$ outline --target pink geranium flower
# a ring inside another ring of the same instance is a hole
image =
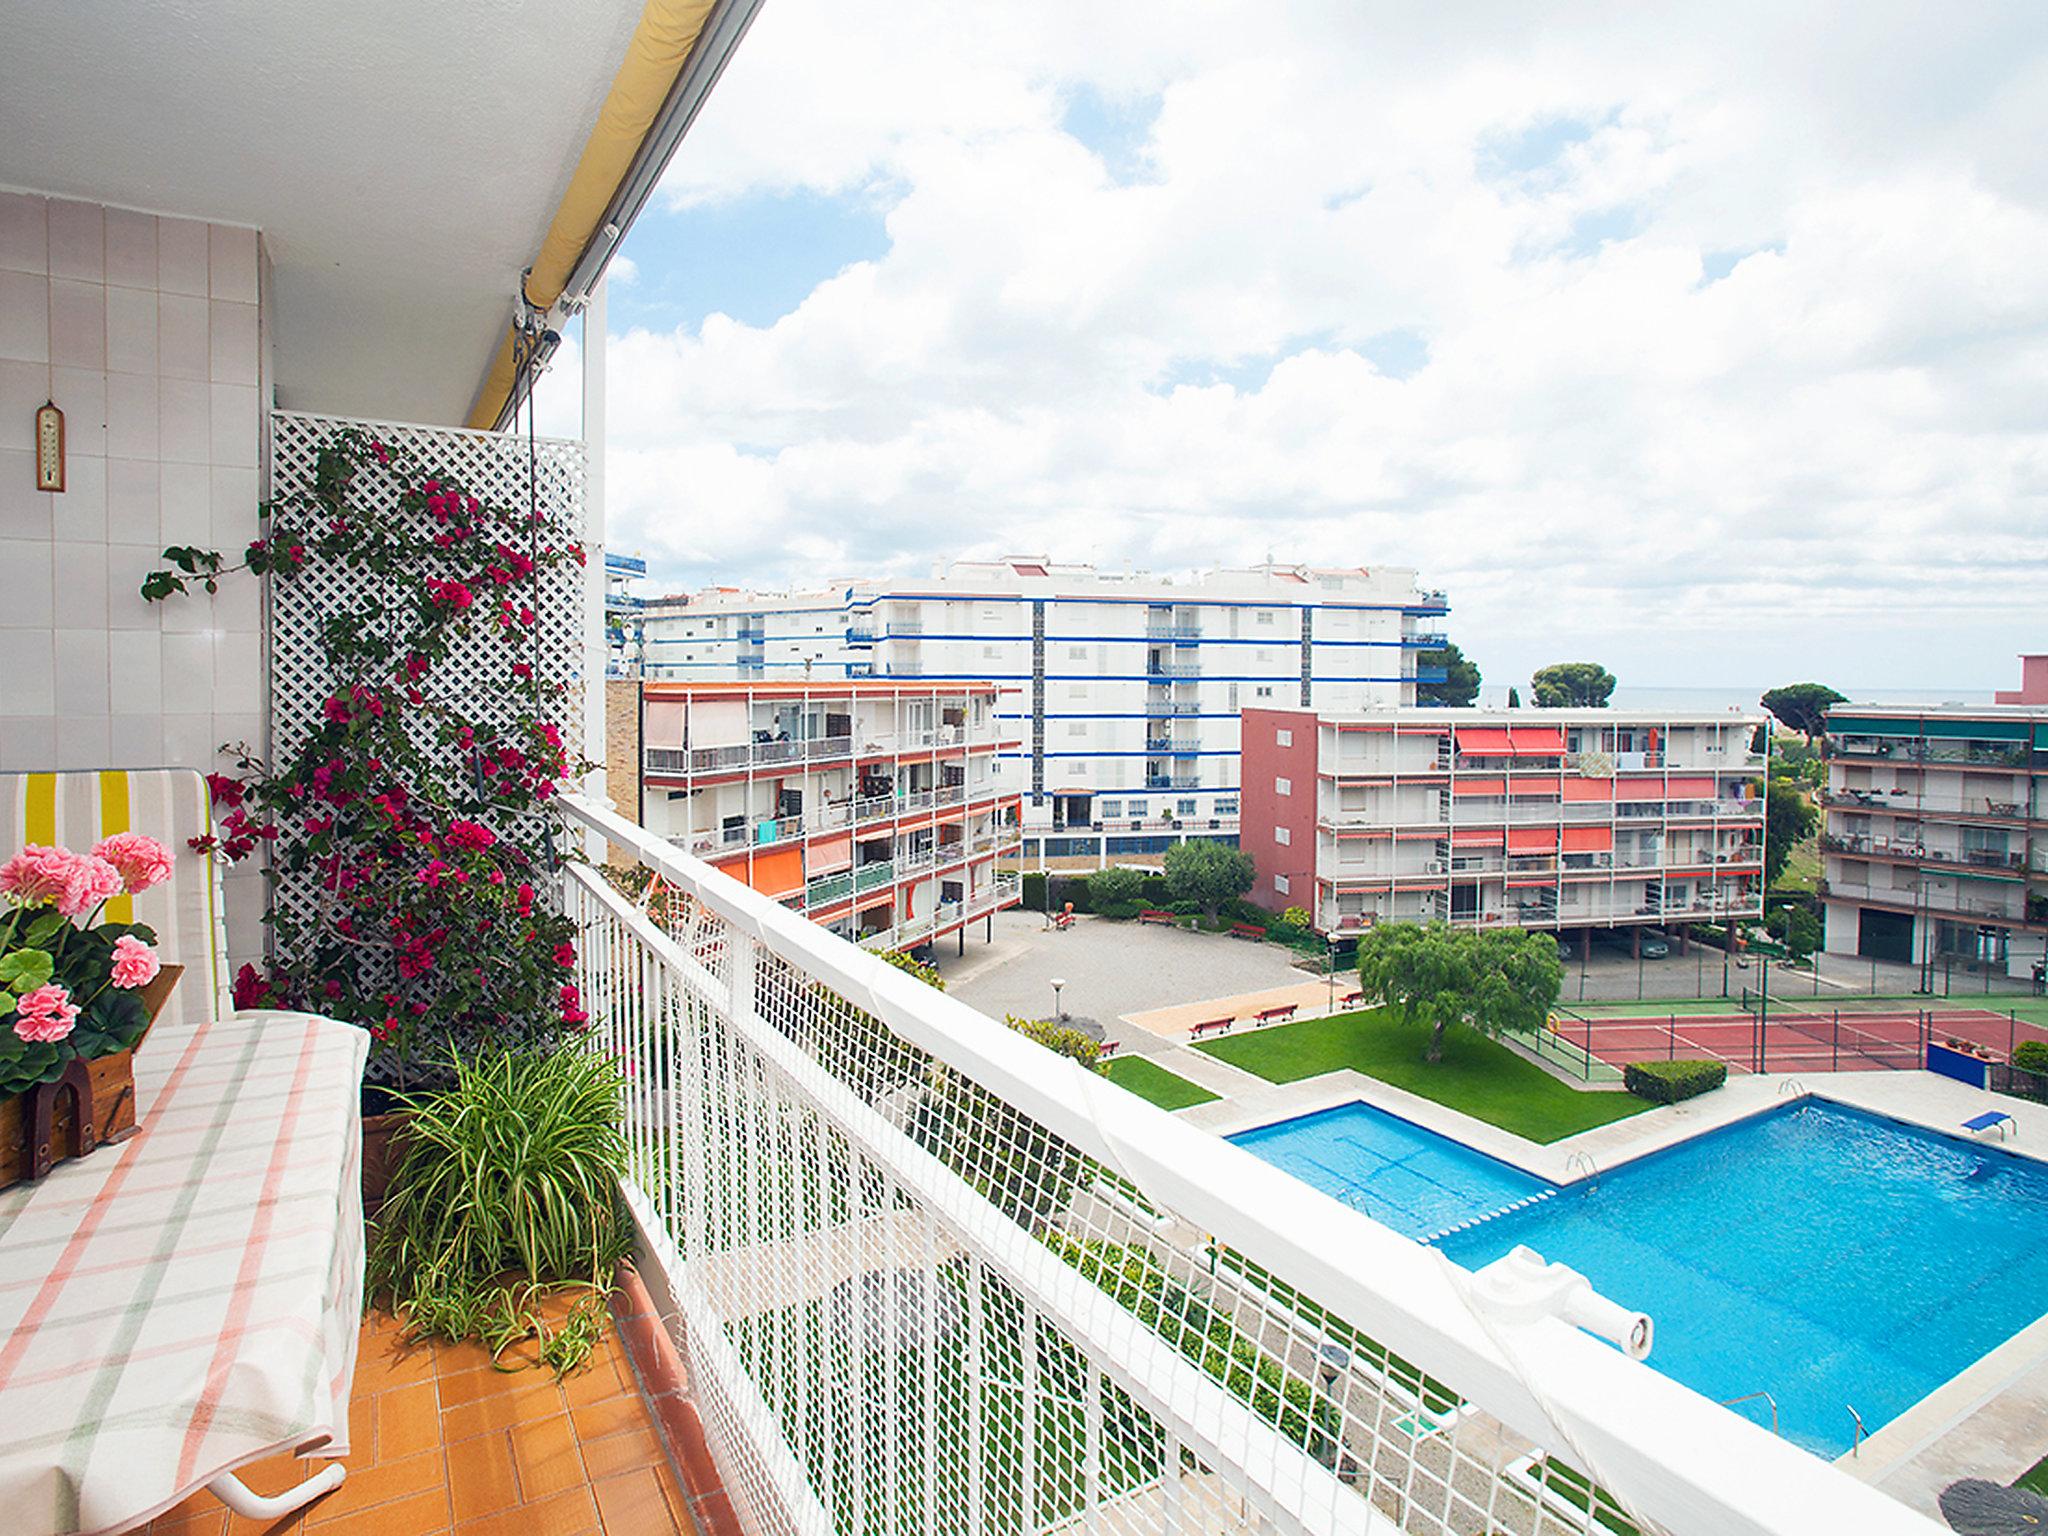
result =
[[[75,918],[89,914],[106,901],[123,892],[124,882],[120,871],[104,858],[90,854],[73,856],[65,894],[56,901],[57,910],[66,916]]]
[[[115,833],[92,848],[92,855],[109,863],[118,871],[129,894],[135,894],[159,884],[170,877],[173,871],[172,857],[163,844],[150,836],[136,832]]]
[[[131,935],[125,935],[115,940],[110,980],[113,986],[120,989],[133,989],[147,985],[159,974],[160,962],[154,948]]]
[[[79,1010],[71,1001],[68,991],[61,985],[50,983],[32,990],[17,1000],[14,1030],[20,1039],[33,1043],[54,1043],[65,1039],[73,1029]]]
[[[69,888],[75,856],[67,849],[30,844],[0,866],[0,892],[23,906],[60,902]]]

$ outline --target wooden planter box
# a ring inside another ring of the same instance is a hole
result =
[[[0,1099],[0,1188],[37,1177],[37,1141],[33,1104],[39,1093],[51,1093],[50,1124],[45,1143],[50,1166],[131,1136],[137,1130],[133,1062],[135,1047],[81,1064],[90,1089],[91,1125],[89,1142],[77,1134],[77,1096],[54,1085]],[[153,1023],[182,971],[182,966],[165,965],[141,995]]]

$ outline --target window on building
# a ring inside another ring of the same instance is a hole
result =
[[[999,648],[995,646],[984,646],[982,652],[984,659],[997,659],[999,655]]]
[[[1276,844],[1283,846],[1291,846],[1291,830],[1285,826],[1274,826],[1274,840]]]
[[[1262,609],[1255,612],[1255,623],[1260,626],[1272,626],[1275,622],[1275,611]]]
[[[1122,813],[1122,802],[1117,800],[1102,800],[1100,804],[1100,814],[1106,819],[1113,819],[1119,817]]]
[[[1066,733],[1069,738],[1082,738],[1088,734],[1088,724],[1084,721],[1071,721],[1067,723]]]
[[[1293,741],[1291,729],[1277,729],[1275,736],[1276,745],[1282,747],[1291,747]]]
[[[1275,777],[1274,786],[1276,795],[1283,797],[1291,797],[1291,780],[1286,777]]]
[[[1275,874],[1272,881],[1274,890],[1281,894],[1288,894],[1291,890],[1290,880],[1286,875]]]
[[[1261,699],[1270,699],[1273,695],[1274,689],[1270,686],[1259,686],[1254,691],[1255,697]]]
[[[1089,649],[1084,646],[1069,646],[1068,651],[1068,659],[1075,661],[1088,661],[1090,654]]]
[[[1218,798],[1215,803],[1215,813],[1220,816],[1234,816],[1238,814],[1238,801],[1236,796]]]
[[[1197,814],[1197,801],[1191,798],[1177,801],[1177,814],[1183,817],[1191,817]]]

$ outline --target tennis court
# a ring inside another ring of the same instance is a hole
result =
[[[1587,1016],[1560,1008],[1540,1052],[1592,1080],[1612,1078],[1627,1064],[1649,1060],[1718,1059],[1735,1071],[1774,1073],[1917,1069],[1924,1065],[1926,1042],[1959,1039],[2007,1055],[2021,1040],[2048,1039],[2048,1029],[1987,1009],[1917,1008],[1875,1001],[1823,1009],[1764,1000],[1754,994],[1743,995],[1741,1012],[1722,1014],[1681,1013]]]

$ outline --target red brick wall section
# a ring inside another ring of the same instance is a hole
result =
[[[1248,709],[1241,712],[1241,847],[1252,856],[1257,877],[1247,899],[1276,913],[1291,905],[1314,911],[1317,788],[1318,718],[1312,711]],[[1289,794],[1279,794],[1276,782],[1283,779],[1289,783]],[[1283,846],[1275,833],[1284,828],[1290,840]],[[1276,875],[1288,883],[1286,892],[1275,888]],[[1280,732],[1291,733],[1290,745],[1279,744]]]

